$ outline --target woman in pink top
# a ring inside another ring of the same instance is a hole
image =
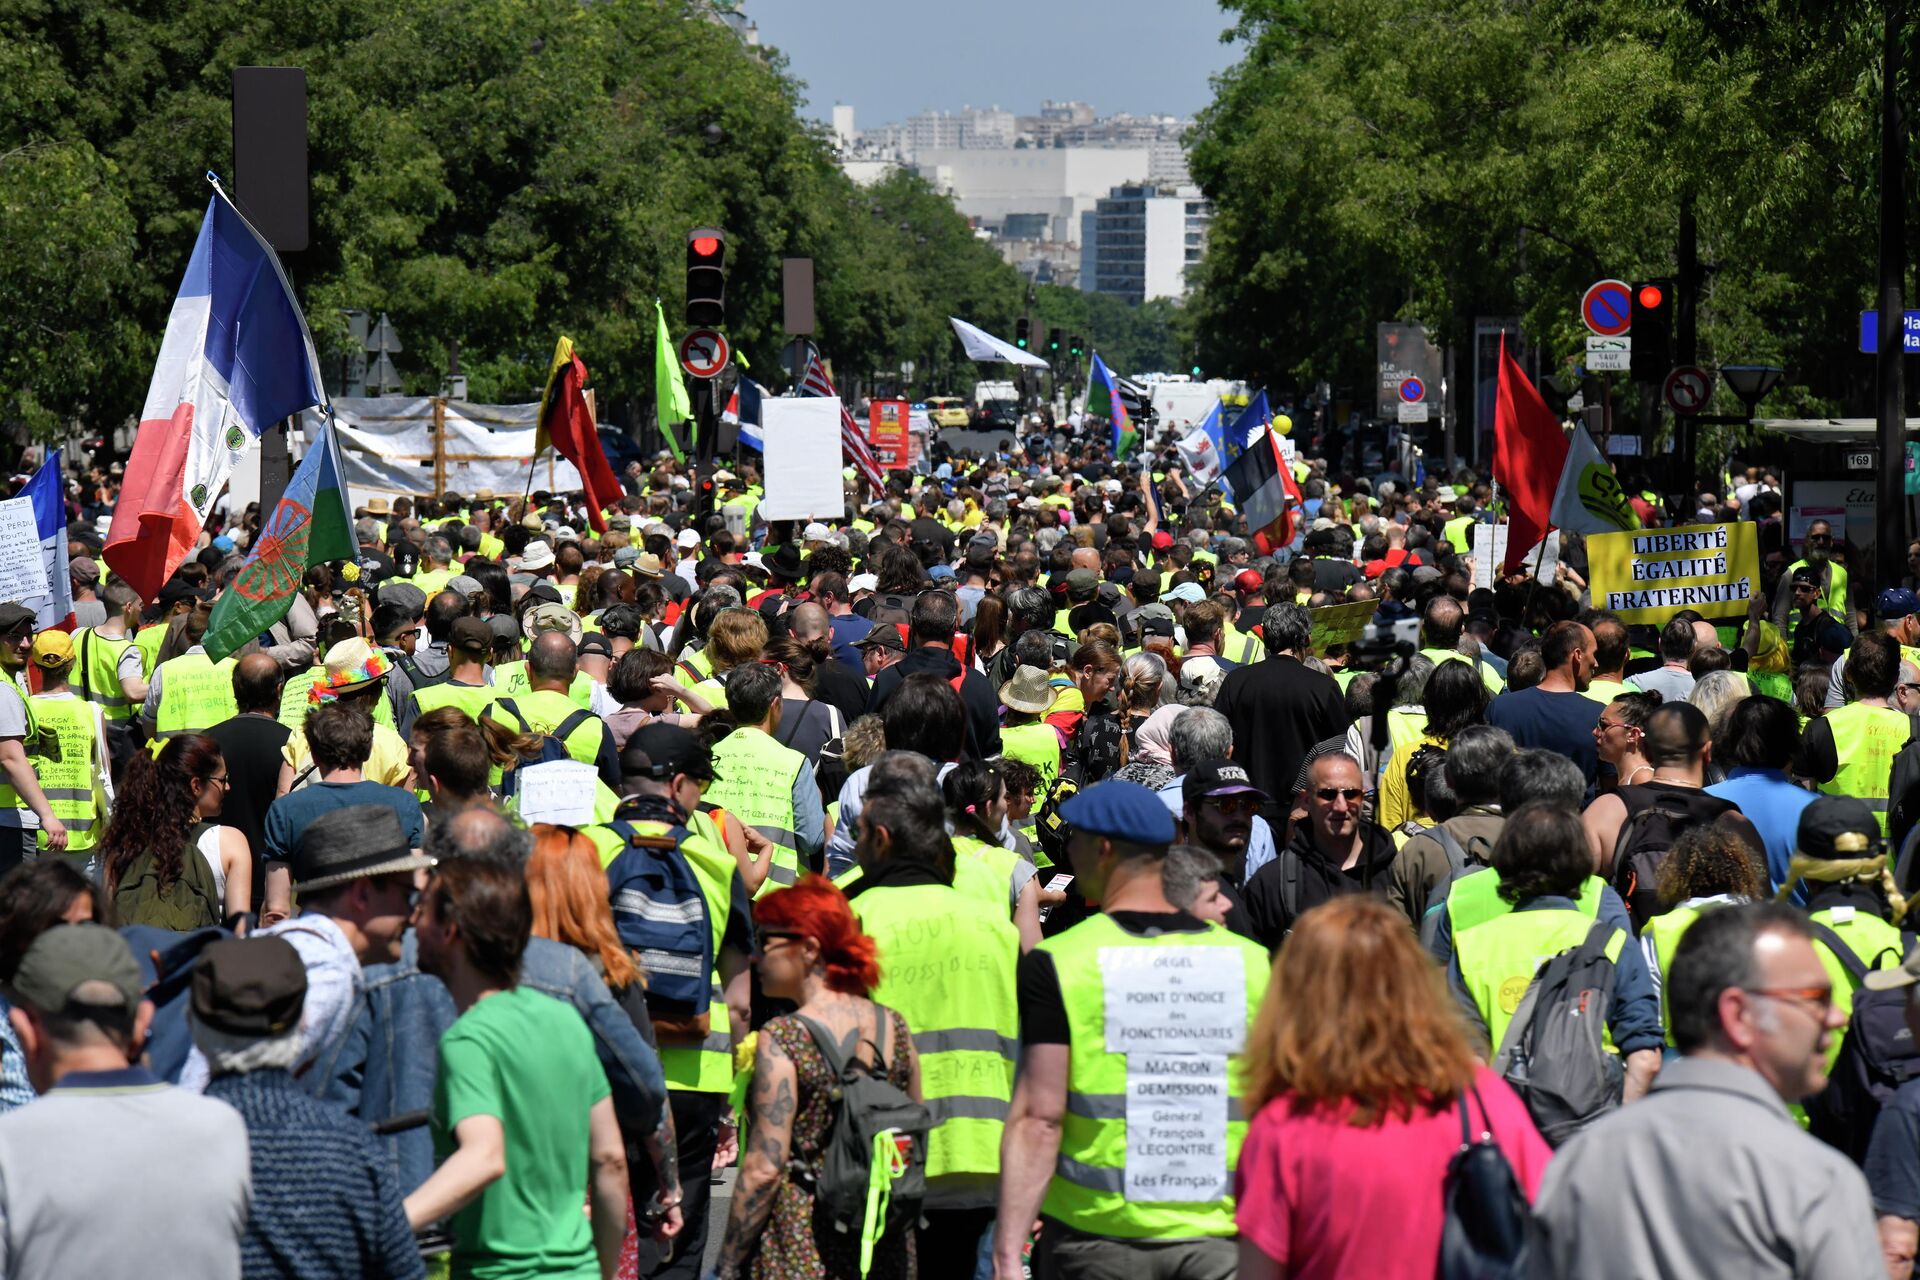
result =
[[[1467,1029],[1439,971],[1398,914],[1370,894],[1337,898],[1305,914],[1282,948],[1249,1038],[1246,1109],[1253,1116],[1235,1174],[1241,1280],[1367,1277],[1371,1280],[1432,1280],[1443,1228],[1443,1185],[1449,1161],[1461,1145],[1458,1101],[1463,1090],[1475,1088],[1487,1111],[1470,1102],[1474,1130],[1490,1129],[1531,1200],[1551,1154],[1518,1097],[1474,1056]]]

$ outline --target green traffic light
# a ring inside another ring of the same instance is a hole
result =
[[[1196,365],[1191,367],[1191,376],[1198,379],[1202,374],[1202,370],[1200,366]]]

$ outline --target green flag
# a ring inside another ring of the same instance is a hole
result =
[[[354,559],[358,553],[346,487],[339,468],[337,447],[329,418],[290,481],[279,503],[256,535],[232,585],[215,604],[203,642],[209,656],[218,662],[263,633],[287,613],[310,564]]]
[[[659,426],[677,462],[684,462],[684,454],[674,432],[674,425],[688,420],[692,414],[690,399],[676,358],[661,303],[656,299],[657,330],[656,337],[656,398]]]

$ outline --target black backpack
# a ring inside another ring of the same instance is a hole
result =
[[[1863,1162],[1878,1112],[1904,1082],[1920,1076],[1920,1053],[1905,1019],[1906,988],[1878,992],[1863,985],[1867,972],[1891,955],[1895,964],[1903,958],[1888,947],[1866,964],[1828,925],[1813,921],[1814,934],[1844,966],[1855,987],[1849,1022],[1826,1089],[1804,1103],[1812,1133],[1857,1162]],[[1903,945],[1913,946],[1912,936],[1903,934]]]
[[[1656,885],[1658,870],[1664,864],[1680,834],[1702,821],[1683,797],[1657,793],[1648,807],[1630,815],[1622,824],[1614,845],[1610,882],[1626,905],[1636,935],[1662,907]]]
[[[889,1080],[885,1047],[872,1041],[875,1063],[861,1063],[856,1052],[844,1052],[829,1030],[813,1020],[796,1014],[822,1055],[835,1085],[830,1096],[835,1105],[831,1128],[817,1166],[798,1171],[812,1183],[817,1208],[839,1229],[867,1241],[912,1227],[918,1220],[924,1195],[928,1135],[933,1124],[929,1110]],[[875,1004],[879,1039],[891,1040],[890,1011]],[[881,1218],[878,1223],[869,1223],[870,1208]],[[870,1250],[863,1246],[863,1275]]]
[[[1443,1232],[1435,1280],[1489,1280],[1528,1276],[1545,1251],[1541,1231],[1511,1165],[1492,1136],[1490,1119],[1476,1086],[1471,1091],[1485,1125],[1477,1141],[1472,1134],[1466,1094],[1460,1096],[1461,1147],[1450,1160],[1443,1188]]]
[[[1617,927],[1596,920],[1580,945],[1546,960],[1528,986],[1499,1045],[1493,1067],[1524,1101],[1545,1141],[1556,1147],[1621,1104],[1625,1069],[1619,1055],[1607,1051],[1602,1038],[1614,995],[1615,963],[1606,953]]]

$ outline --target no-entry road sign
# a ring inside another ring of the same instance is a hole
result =
[[[1673,369],[1666,378],[1663,387],[1663,396],[1670,409],[1677,414],[1689,416],[1702,412],[1709,399],[1713,375],[1698,367],[1681,366]]]
[[[705,379],[712,378],[725,368],[730,357],[730,345],[724,336],[712,329],[695,329],[686,334],[679,345],[679,358],[684,369],[693,376]]]
[[[1631,292],[1628,283],[1615,279],[1604,279],[1590,286],[1583,296],[1581,304],[1581,318],[1592,333],[1605,337],[1614,337],[1628,333],[1631,327]]]

